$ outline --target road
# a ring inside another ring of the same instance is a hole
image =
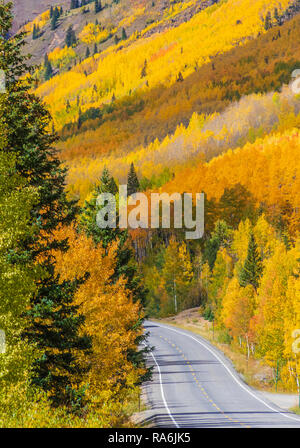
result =
[[[153,380],[146,384],[146,391],[151,410],[151,419],[153,426],[160,428],[293,428],[300,428],[300,417],[279,408],[274,404],[268,401],[258,392],[252,389],[245,384],[222,353],[198,335],[175,327],[148,321],[144,327],[149,334],[148,345],[156,347],[149,355],[149,364],[154,366]]]

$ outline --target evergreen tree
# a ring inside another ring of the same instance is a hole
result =
[[[96,42],[94,45],[94,49],[93,53],[94,55],[98,53],[98,48]]]
[[[30,211],[38,197],[38,191],[31,187],[26,186],[25,180],[17,173],[15,156],[4,151],[6,143],[5,138],[6,128],[1,122],[0,127],[0,257],[0,329],[5,332],[6,353],[0,357],[1,386],[11,384],[15,384],[27,380],[35,350],[21,334],[26,327],[26,320],[24,313],[30,304],[30,300],[35,290],[35,280],[36,274],[34,265],[26,252],[19,249],[17,254],[15,249],[26,240],[28,236],[34,235],[37,229],[30,221]],[[0,95],[0,110],[2,108],[3,99]]]
[[[130,291],[135,302],[140,302],[141,306],[145,305],[145,300],[146,292],[142,284],[134,254],[127,229],[123,230],[119,228],[119,217],[117,211],[117,227],[112,229],[103,229],[98,227],[96,217],[101,208],[97,203],[97,198],[102,193],[110,193],[115,195],[117,191],[117,186],[115,181],[110,175],[109,171],[105,168],[100,179],[99,184],[95,187],[90,200],[85,202],[84,206],[81,212],[79,227],[80,231],[84,231],[87,236],[91,237],[96,245],[101,244],[107,250],[112,242],[118,241],[116,264],[115,270],[111,277],[111,282],[116,283],[122,275],[126,280],[126,288]],[[141,349],[140,351],[130,350],[127,357],[137,366],[145,366],[144,354],[148,349]],[[143,319],[141,318],[134,324],[137,331],[143,323]],[[143,336],[136,339],[138,345],[146,338]],[[148,370],[146,374],[140,381],[147,379],[150,372]]]
[[[142,69],[141,76],[141,78],[143,78],[147,76],[147,60],[145,60],[144,65]]]
[[[126,40],[127,38],[127,36],[125,28],[122,28],[122,40]]]
[[[102,229],[97,226],[96,216],[100,209],[97,203],[98,196],[102,193],[109,193],[116,195],[118,189],[115,180],[110,176],[109,171],[105,168],[100,179],[99,183],[95,188],[91,199],[85,202],[80,219],[80,228],[84,230],[86,234],[94,239],[95,244],[102,244],[106,250],[113,241],[119,240],[119,247],[117,257],[117,263],[116,270],[112,278],[113,281],[118,280],[123,274],[127,280],[127,287],[132,291],[135,301],[140,300],[143,304],[144,298],[144,291],[140,283],[140,279],[137,275],[137,267],[134,258],[133,251],[129,243],[129,237],[127,229],[121,230],[118,225],[119,221],[118,211],[117,214],[117,227],[114,229]]]
[[[257,291],[260,279],[262,275],[263,270],[262,261],[255,238],[253,232],[251,232],[249,241],[247,257],[243,267],[240,274],[240,286],[245,287],[248,285],[252,285]]]
[[[127,181],[128,187],[128,196],[130,196],[136,193],[140,190],[140,185],[135,169],[134,165],[132,162],[128,176],[128,183]]]
[[[227,222],[220,220],[222,221],[218,221],[215,225],[215,229],[211,236],[211,238],[206,242],[204,252],[204,258],[209,264],[211,271],[214,267],[217,256],[218,251],[222,248],[226,248],[230,246],[230,244],[232,237],[232,231],[230,227],[225,223]]]
[[[77,9],[79,6],[79,0],[71,0],[71,4],[70,7],[71,11],[73,9]]]
[[[90,55],[90,51],[88,46],[86,49],[86,53],[85,58],[88,58]]]
[[[230,188],[225,188],[224,192],[219,202],[219,216],[224,220],[233,228],[238,228],[239,223],[247,218],[253,219],[255,215],[255,200],[253,196],[242,184],[237,184]]]
[[[277,25],[281,25],[281,22],[278,10],[278,8],[275,8],[274,13],[274,18],[276,21]]]
[[[264,25],[265,30],[270,30],[268,29],[272,28],[272,19],[271,14],[272,13],[268,12],[265,18],[265,22]]]
[[[33,366],[32,381],[48,392],[55,405],[61,404],[72,405],[76,399],[76,390],[81,375],[85,370],[78,361],[77,354],[90,349],[90,341],[88,337],[78,335],[83,322],[83,317],[72,303],[74,293],[83,279],[61,282],[55,271],[55,262],[52,255],[53,251],[66,251],[68,247],[67,241],[58,241],[53,235],[58,226],[67,226],[74,220],[77,210],[74,202],[68,201],[65,193],[66,171],[61,165],[53,145],[58,137],[49,131],[51,119],[41,100],[31,93],[31,83],[26,79],[20,80],[20,76],[32,71],[26,64],[26,57],[22,56],[23,34],[19,34],[8,40],[12,19],[11,4],[2,4],[0,6],[0,68],[5,72],[7,92],[0,115],[6,122],[7,130],[5,152],[15,155],[17,173],[24,178],[27,186],[38,190],[38,198],[31,210],[30,220],[37,226],[38,234],[28,236],[25,241],[19,242],[19,250],[25,251],[40,273],[27,315],[28,323],[23,336],[38,346],[40,353]],[[77,397],[82,396],[79,389]]]
[[[112,177],[111,177],[108,184],[108,190],[111,194],[115,195],[117,194],[119,190],[114,178]]]
[[[35,24],[33,26],[32,38],[34,41],[37,37],[37,28]]]

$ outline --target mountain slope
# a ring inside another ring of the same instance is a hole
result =
[[[262,20],[269,10],[273,11],[275,7],[279,7],[279,2],[262,0],[255,2],[248,0],[229,0],[212,6],[197,14],[188,22],[160,34],[156,34],[148,38],[140,38],[134,35],[128,42],[109,47],[106,51],[87,59],[83,63],[73,67],[70,71],[43,84],[37,91],[45,100],[49,106],[58,130],[68,122],[77,121],[80,111],[84,112],[90,108],[100,107],[104,104],[111,103],[112,98],[122,98],[136,91],[152,89],[161,84],[168,86],[186,77],[217,55],[228,51],[235,46],[244,44],[264,31],[264,24]],[[280,2],[283,9],[288,5],[289,1]],[[65,108],[68,100],[70,105],[67,114]],[[81,104],[78,104],[77,95],[81,96]]]
[[[153,2],[130,0],[108,0],[101,3],[102,8],[96,13],[94,0],[88,0],[86,5],[70,10],[70,0],[58,3],[65,11],[59,19],[56,28],[52,29],[50,19],[44,24],[38,39],[32,40],[32,32],[33,22],[29,23],[26,28],[31,30],[26,41],[30,45],[33,63],[40,63],[43,59],[45,52],[49,53],[58,47],[63,48],[67,29],[72,26],[78,39],[74,49],[77,59],[85,59],[87,46],[91,45],[90,50],[93,51],[94,40],[97,41],[99,53],[114,44],[116,39],[122,39],[124,29],[126,38],[142,32],[145,37],[175,27],[189,20],[198,12],[220,0],[180,0],[175,2],[171,0],[159,0]],[[88,37],[84,40],[79,37],[82,32]],[[59,67],[60,71],[67,67]]]

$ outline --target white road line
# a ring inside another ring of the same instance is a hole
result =
[[[151,351],[150,353],[157,367],[159,375],[160,385],[161,393],[164,404],[165,407],[170,417],[174,424],[177,428],[180,428],[179,424],[177,423],[170,410],[167,403],[165,396],[163,387],[163,383],[162,379],[161,370],[159,366],[155,357]],[[145,343],[144,345],[146,345]]]
[[[194,337],[190,335],[174,329],[167,326],[162,325],[155,322],[156,325],[162,328],[164,328],[177,333],[183,335],[192,339],[202,346],[215,356],[215,357],[225,368],[231,376],[241,388],[242,388],[249,394],[257,400],[276,413],[280,414],[281,415],[286,418],[296,421],[300,424],[300,419],[291,416],[281,412],[269,405],[263,400],[261,399],[249,390],[231,371],[217,354],[204,343]]]

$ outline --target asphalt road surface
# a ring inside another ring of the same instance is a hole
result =
[[[280,409],[274,404],[268,401],[258,392],[252,389],[245,384],[222,353],[198,335],[175,327],[147,321],[144,327],[149,334],[148,345],[156,347],[148,356],[149,364],[154,365],[153,378],[146,386],[147,397],[151,408],[151,420],[153,425],[158,428],[259,428],[300,428],[300,418],[294,414]]]

